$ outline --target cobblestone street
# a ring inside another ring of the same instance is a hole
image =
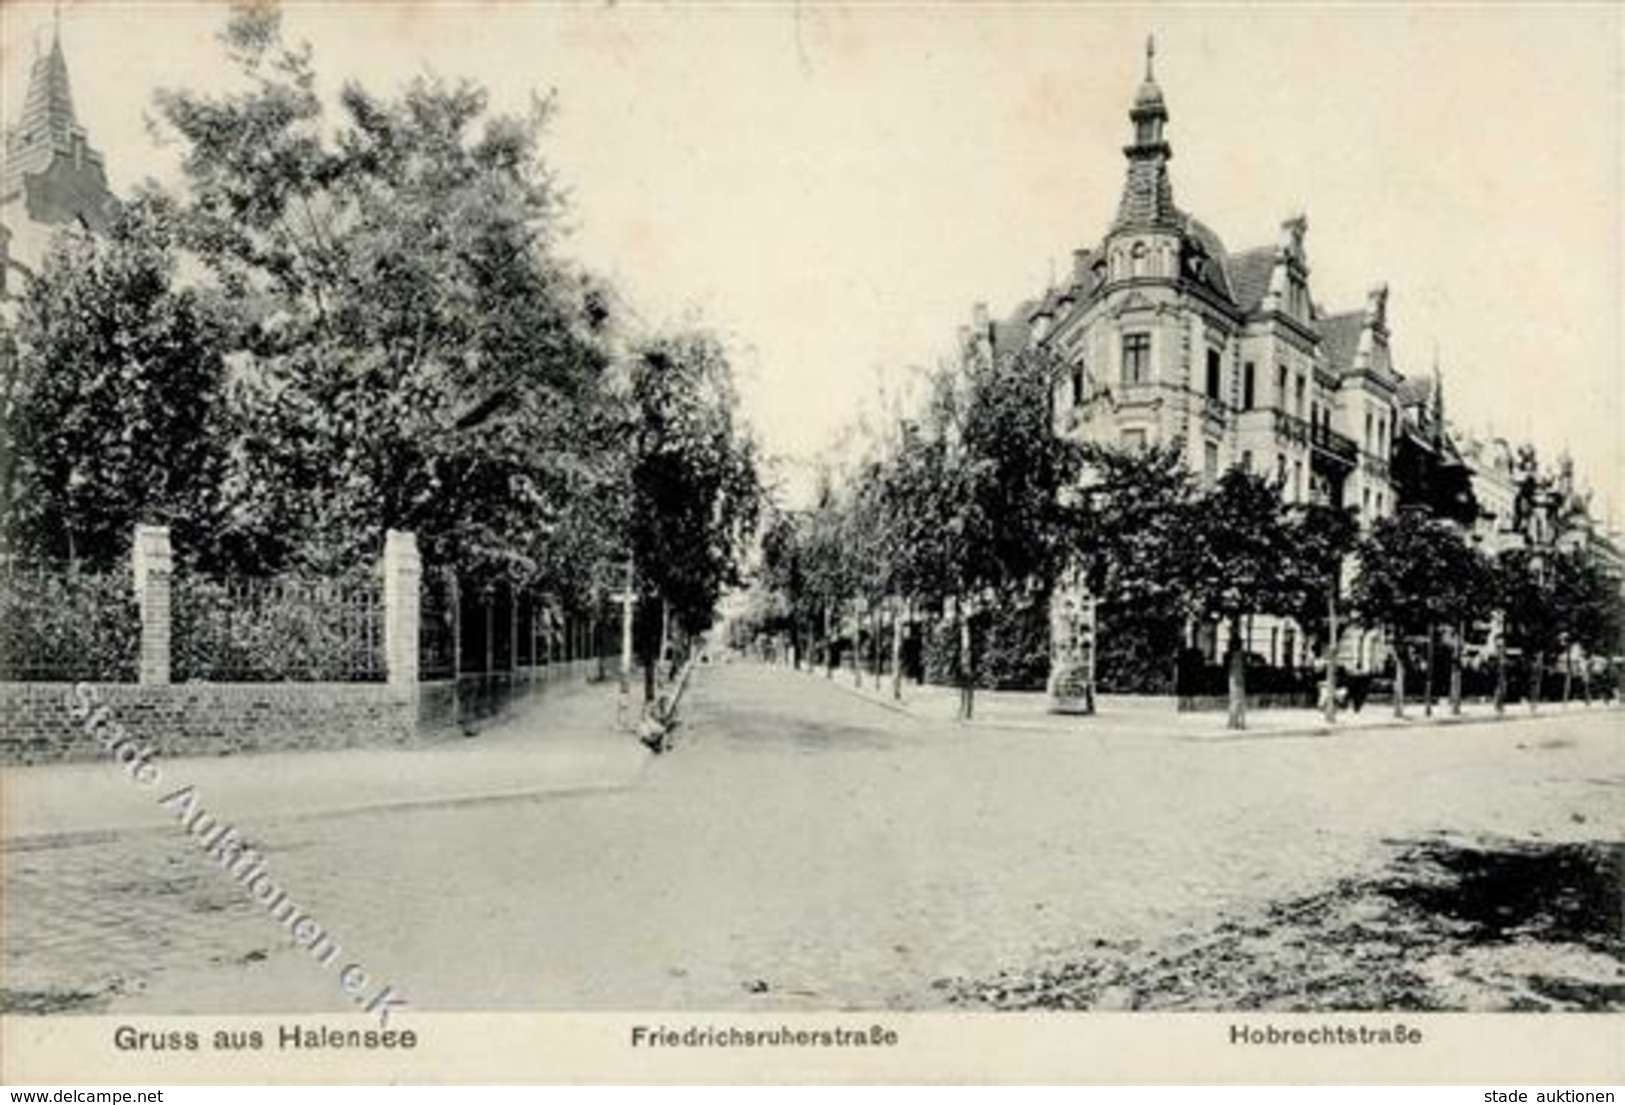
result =
[[[1481,839],[1616,844],[1625,838],[1620,713],[1600,708],[1508,722],[1200,742],[1154,728],[1041,732],[941,725],[883,709],[813,676],[728,664],[697,671],[676,748],[612,789],[283,816],[267,811],[230,819],[265,853],[273,876],[368,973],[393,983],[416,1009],[530,1009],[939,1007],[951,1001],[943,980],[988,978],[1106,943],[1172,941],[1330,889],[1341,880],[1375,877],[1416,841]],[[313,961],[176,827],[9,840],[4,856],[5,998],[15,1011],[267,1012],[347,1009],[333,970]],[[390,753],[344,759],[346,772],[389,771]],[[461,749],[476,757],[525,739],[513,731]]]

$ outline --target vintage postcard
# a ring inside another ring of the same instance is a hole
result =
[[[80,2],[0,5],[0,1079],[12,1084],[496,1082],[1503,1083],[1576,1090],[1625,1080],[1619,1033],[1625,1004],[1625,466],[1621,462],[1622,11],[1617,5],[1279,6],[986,3]]]

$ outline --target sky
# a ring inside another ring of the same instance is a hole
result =
[[[1569,447],[1601,513],[1625,524],[1625,420],[1622,409],[1622,19],[1620,6],[1126,6],[994,3],[568,5],[410,2],[284,4],[287,36],[310,41],[326,90],[349,78],[384,92],[423,72],[482,81],[497,109],[522,110],[532,94],[556,90],[559,109],[543,151],[572,196],[567,253],[613,279],[648,325],[703,321],[733,348],[746,413],[770,453],[807,460],[942,355],[979,300],[1001,315],[1066,268],[1072,249],[1098,243],[1115,211],[1146,35],[1157,36],[1156,75],[1167,97],[1175,200],[1214,229],[1231,251],[1275,242],[1282,219],[1306,212],[1312,292],[1331,311],[1360,307],[1368,287],[1387,282],[1395,362],[1404,373],[1429,373],[1437,347],[1450,418],[1463,427],[1533,440],[1547,455]],[[176,152],[156,145],[144,122],[156,87],[223,88],[231,75],[213,35],[226,17],[222,3],[63,3],[60,23],[79,115],[120,190],[147,176],[174,180]],[[49,45],[51,4],[0,5],[0,109],[9,124],[19,113],[33,49]]]

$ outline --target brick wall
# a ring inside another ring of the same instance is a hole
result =
[[[148,684],[94,684],[95,702],[106,705],[111,717],[139,744],[150,745],[157,756],[171,758],[277,751],[401,745],[445,739],[461,731],[463,721],[480,724],[563,682],[584,680],[597,669],[596,660],[580,660],[490,676],[491,688],[467,688],[460,703],[450,681],[426,682],[404,690],[380,683]],[[98,760],[106,755],[101,743],[72,712],[81,704],[71,683],[0,683],[0,765]]]
[[[408,744],[420,738],[416,700],[383,684],[165,684],[95,684],[96,698],[137,743],[148,744],[163,758],[271,751]],[[72,712],[79,704],[72,684],[60,683],[0,683],[0,765],[103,759],[105,749]]]

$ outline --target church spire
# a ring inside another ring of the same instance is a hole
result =
[[[1145,76],[1137,91],[1129,114],[1132,125],[1132,142],[1124,151],[1129,163],[1127,177],[1114,228],[1137,226],[1178,226],[1179,214],[1174,204],[1166,163],[1173,155],[1162,131],[1168,119],[1166,103],[1154,73],[1155,38],[1148,36],[1145,51]]]
[[[24,141],[49,141],[66,144],[77,125],[67,67],[60,36],[60,12],[58,8],[53,28],[51,48],[45,55],[34,60],[20,123],[19,131]]]

